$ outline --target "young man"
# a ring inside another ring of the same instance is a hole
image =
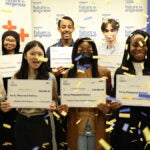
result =
[[[120,44],[117,40],[117,36],[120,26],[118,22],[114,19],[108,19],[104,20],[104,21],[101,26],[101,30],[105,38],[105,40],[101,45],[99,48],[99,54],[110,55],[122,54],[124,49],[124,48],[121,43]]]
[[[49,46],[47,50],[46,55],[48,58],[48,65],[50,65],[50,59],[51,47],[72,47],[74,43],[72,36],[72,34],[74,31],[75,30],[74,25],[74,21],[72,20],[73,19],[67,16],[65,16],[61,18],[58,22],[58,30],[60,33],[61,37],[59,41],[51,46]],[[65,69],[61,66],[56,69],[58,70],[53,73],[57,76],[61,76],[60,75],[64,70]]]

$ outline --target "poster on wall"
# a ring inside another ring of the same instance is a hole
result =
[[[13,30],[19,33],[20,35],[20,42],[21,48],[20,46],[20,51],[23,51],[23,49],[26,43],[32,39],[32,22],[31,15],[32,17],[31,8],[31,1],[29,0],[28,1],[24,0],[1,0],[0,3],[1,3],[0,8],[0,38],[4,32],[9,30]],[[0,47],[2,43],[0,41]],[[0,52],[1,54],[1,50]]]

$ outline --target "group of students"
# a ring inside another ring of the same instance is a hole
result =
[[[136,75],[150,75],[150,37],[147,32],[140,30],[133,31],[128,37],[126,41],[122,62],[119,68],[116,70],[114,78],[114,88],[111,84],[111,71],[103,66],[98,65],[98,59],[93,59],[93,56],[98,56],[98,52],[96,44],[91,38],[87,37],[79,38],[74,42],[72,38],[72,33],[74,30],[74,22],[70,17],[66,16],[58,21],[58,30],[61,34],[61,40],[52,46],[71,46],[73,47],[71,56],[73,67],[68,69],[64,68],[61,66],[54,70],[50,66],[50,47],[45,51],[43,44],[38,41],[34,40],[27,43],[22,53],[22,61],[20,69],[10,78],[13,80],[20,79],[49,80],[49,77],[52,81],[52,102],[47,109],[31,108],[24,108],[12,109],[10,103],[7,101],[6,96],[7,91],[3,84],[2,78],[0,84],[1,102],[0,134],[0,142],[1,146],[0,149],[5,150],[58,150],[102,150],[104,146],[99,143],[100,138],[106,140],[114,150],[125,150],[129,149],[134,150],[139,150],[150,149],[149,144],[142,131],[146,127],[150,128],[150,116],[149,107],[123,106],[119,103],[110,100],[105,103],[100,103],[94,108],[82,108],[74,107],[68,108],[67,104],[62,104],[60,94],[60,78],[99,78],[106,77],[106,94],[112,97],[116,98],[116,79],[117,75],[126,73]],[[18,36],[13,36],[17,33],[14,31],[6,31],[2,39],[2,50],[7,54],[14,54],[19,53],[20,42]],[[106,120],[116,118],[115,124],[111,133],[106,133],[105,130],[108,126]],[[119,117],[119,111],[126,108],[130,108],[130,118],[123,118]],[[129,127],[135,127],[134,131],[132,132],[122,130],[125,123],[129,123]],[[49,63],[38,60],[39,57],[46,57],[47,55]],[[8,123],[11,127],[11,131],[3,125]],[[79,71],[79,65],[85,68],[84,72]],[[4,83],[7,85],[8,79],[4,79]],[[57,113],[60,117],[58,118],[53,112]],[[68,115],[62,115],[64,111]],[[108,118],[107,114],[111,114]]]

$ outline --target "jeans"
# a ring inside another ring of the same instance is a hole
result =
[[[91,128],[89,123],[88,121],[84,130],[84,134],[83,135],[79,135],[78,138],[78,150],[94,150],[95,148],[95,137],[93,133],[91,132]]]

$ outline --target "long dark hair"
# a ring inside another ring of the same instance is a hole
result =
[[[3,55],[7,55],[7,52],[5,48],[3,43],[4,43],[5,38],[8,36],[13,36],[16,40],[17,45],[16,46],[15,50],[15,54],[18,54],[19,53],[20,45],[20,38],[19,34],[15,31],[7,31],[3,33],[2,38],[2,53]]]
[[[120,66],[124,66],[129,68],[129,70],[132,66],[132,58],[130,52],[130,50],[131,38],[135,35],[139,34],[143,36],[145,40],[145,38],[147,38],[146,43],[146,44],[148,48],[147,53],[147,57],[145,59],[144,64],[144,68],[143,72],[145,69],[150,69],[150,35],[146,32],[142,30],[136,30],[132,32],[128,37],[126,41],[126,49],[124,50],[124,54],[122,62],[122,65]]]
[[[15,75],[16,78],[19,79],[28,79],[28,70],[29,68],[27,60],[26,61],[25,56],[29,50],[36,46],[38,46],[42,49],[44,53],[44,57],[46,56],[45,51],[43,44],[38,41],[34,40],[29,42],[28,42],[25,47],[23,53],[22,59],[22,63],[20,69]],[[39,68],[37,70],[37,74],[36,79],[47,79],[49,78],[48,71],[48,66],[46,62],[43,62]]]
[[[84,38],[80,38],[76,40],[73,47],[72,56],[72,64],[74,64],[74,67],[73,68],[69,70],[68,77],[76,77],[77,69],[77,61],[75,61],[76,55],[77,57],[77,52],[78,46],[82,43],[86,41],[92,46],[93,51],[93,55],[97,55],[96,56],[98,55],[97,48],[95,43],[91,38],[85,37]],[[92,77],[99,77],[98,66],[98,60],[96,59],[92,59],[92,65],[91,63],[92,67]]]

